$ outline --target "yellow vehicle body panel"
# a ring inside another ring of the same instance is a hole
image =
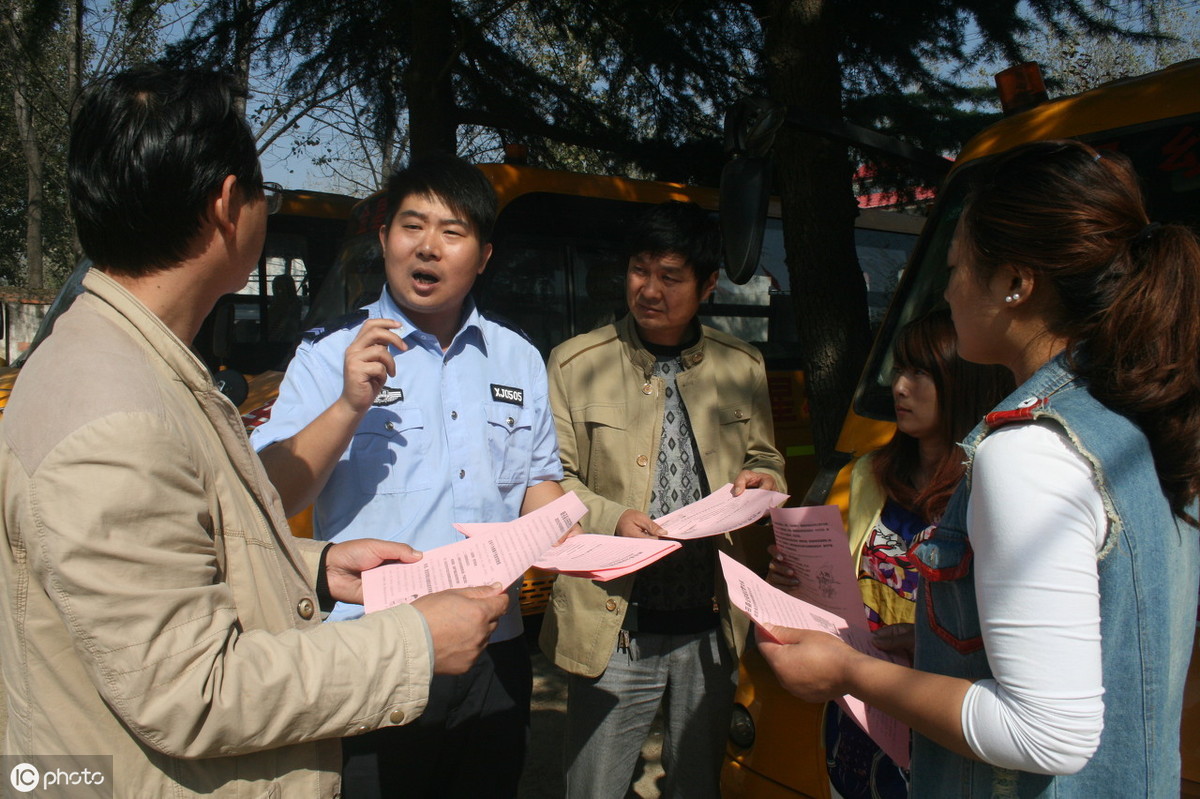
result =
[[[1083,137],[1103,148],[1105,135],[1200,113],[1200,59],[1192,59],[1146,75],[1114,82],[1078,95],[1051,101],[1000,121],[973,137],[964,147],[955,164],[956,171],[979,159],[1034,140]],[[813,712],[813,706],[786,694],[757,652],[745,655],[736,702],[748,709],[755,724],[756,744],[744,751],[729,743],[722,778],[724,797],[770,797],[829,796],[820,715]],[[1195,642],[1185,690],[1181,737],[1182,774],[1181,796],[1200,797],[1200,639]],[[893,423],[863,417],[851,410],[846,417],[836,449],[855,458],[878,448],[891,438]],[[850,465],[837,474],[825,502],[840,506],[845,523],[848,510]],[[802,496],[806,485],[792,485],[793,496]],[[929,220],[926,231],[936,230],[936,217]],[[824,780],[824,793],[813,786]],[[1194,135],[1200,138],[1200,126],[1195,126]]]
[[[742,659],[735,702],[748,710],[755,726],[757,743],[747,749],[740,749],[731,741],[727,744],[726,763],[721,776],[722,795],[761,799],[806,797],[829,799],[831,793],[826,771],[823,731],[824,704],[802,702],[784,691],[757,649],[748,648]]]
[[[965,145],[956,162],[956,168],[980,157],[998,153],[1027,142],[1048,139],[1086,137],[1097,132],[1110,131],[1196,113],[1200,108],[1200,59],[1192,59],[1148,74],[1113,82],[1080,94],[1051,101],[999,121],[974,137]]]

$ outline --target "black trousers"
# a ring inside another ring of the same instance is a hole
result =
[[[523,635],[512,640],[491,644],[467,673],[459,676],[435,675],[431,684],[429,701],[424,714],[408,725],[379,729],[363,735],[343,739],[343,799],[364,799],[446,797],[511,799],[516,796],[529,735],[532,672],[528,648]]]

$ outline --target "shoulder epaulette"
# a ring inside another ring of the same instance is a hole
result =
[[[358,309],[328,321],[321,325],[304,332],[302,337],[305,342],[317,342],[337,331],[357,326],[368,318],[369,312],[365,309]]]
[[[1014,423],[1031,421],[1036,418],[1036,411],[1047,405],[1048,401],[1044,398],[1030,399],[1022,402],[1019,407],[1009,410],[991,412],[985,416],[985,424],[992,429]]]
[[[533,344],[532,340],[521,327],[505,317],[493,311],[480,309],[479,312],[480,316],[492,323],[516,333],[528,343]]]

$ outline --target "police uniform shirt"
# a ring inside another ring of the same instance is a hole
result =
[[[396,370],[367,412],[314,505],[314,536],[333,541],[372,537],[404,542],[422,551],[463,539],[452,525],[456,522],[502,522],[517,519],[527,486],[562,477],[544,364],[537,349],[521,334],[481,315],[469,298],[464,308],[465,321],[444,353],[436,337],[415,328],[385,289],[379,300],[359,312],[306,335],[286,373],[269,420],[254,430],[251,441],[257,451],[299,432],[342,395],[344,354],[367,318],[391,318],[403,325],[396,331],[410,348],[402,353],[392,348]],[[512,587],[510,609],[492,640],[506,640],[521,632],[518,586]],[[353,618],[362,614],[362,606],[339,603],[329,619]]]

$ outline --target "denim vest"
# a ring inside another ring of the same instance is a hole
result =
[[[1130,420],[1102,406],[1059,357],[1048,363],[1004,401],[967,437],[968,473],[953,496],[936,532],[914,550],[924,574],[919,590],[915,666],[921,670],[975,680],[992,677],[982,638],[974,588],[973,559],[966,523],[971,474],[969,462],[982,439],[1001,424],[1048,418],[1058,424],[1092,467],[1108,518],[1108,530],[1098,559],[1104,698],[1104,727],[1098,751],[1078,774],[1054,777],[1001,768],[959,756],[913,732],[912,797],[932,797],[1177,797],[1180,783],[1179,732],[1183,689],[1195,632],[1200,558],[1200,533],[1173,515],[1157,478],[1147,439]]]

